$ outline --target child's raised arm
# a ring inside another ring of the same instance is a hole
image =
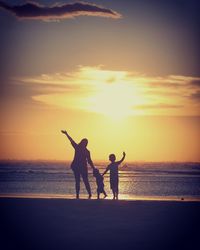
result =
[[[116,162],[119,164],[120,164],[124,161],[126,154],[127,153],[123,152],[123,156],[120,161]]]

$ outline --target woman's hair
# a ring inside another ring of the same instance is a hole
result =
[[[85,138],[81,140],[79,144],[80,146],[87,147],[88,141],[89,140]]]

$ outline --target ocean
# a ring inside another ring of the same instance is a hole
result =
[[[135,162],[131,163],[127,163],[119,168],[119,177],[120,181],[119,188],[119,199],[147,199],[192,200],[200,200],[200,163],[192,163],[188,162],[184,163],[174,162],[164,162],[160,163],[148,162]],[[0,196],[4,196],[51,197],[62,197],[71,198],[75,197],[75,187],[74,177],[70,167],[70,163],[55,161],[0,161]],[[89,178],[94,199],[96,197],[96,183],[89,166]],[[108,194],[108,199],[113,197],[112,196],[109,183],[109,174],[106,174],[104,178],[105,189]],[[95,165],[100,171],[102,173],[108,163],[100,163]],[[85,198],[87,194],[82,181],[81,181],[81,197]]]

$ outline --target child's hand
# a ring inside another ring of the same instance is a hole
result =
[[[124,158],[126,155],[126,153],[124,151],[123,154]]]
[[[63,134],[67,134],[67,131],[65,130],[61,130],[61,131]]]

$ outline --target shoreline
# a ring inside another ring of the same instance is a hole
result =
[[[117,201],[161,201],[188,202],[200,202],[200,197],[183,197],[163,196],[142,196],[124,195],[119,195],[119,200]],[[65,194],[52,194],[38,193],[32,194],[34,193],[12,193],[10,194],[0,194],[0,199],[5,198],[15,198],[34,199],[55,199],[72,200],[76,200],[75,195]],[[81,193],[79,201],[80,200],[88,200],[87,195]],[[111,201],[112,199],[112,195],[111,195],[105,199],[102,198],[98,200],[104,201],[102,200],[107,200]],[[96,195],[93,195],[91,199],[89,200],[97,200]]]

